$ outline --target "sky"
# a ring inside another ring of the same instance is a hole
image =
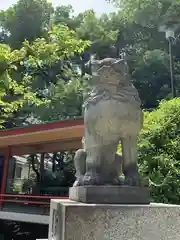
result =
[[[76,14],[77,14],[80,12],[82,12],[88,9],[94,9],[95,12],[99,15],[103,14],[101,13],[106,13],[110,12],[115,11],[115,10],[112,5],[109,4],[104,1],[106,0],[51,0],[51,2],[55,5],[68,5],[68,4],[72,5],[74,9]],[[11,5],[16,3],[18,1],[16,0],[0,0],[0,9],[6,9]]]

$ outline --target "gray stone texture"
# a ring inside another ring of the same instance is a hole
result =
[[[49,232],[49,240],[126,240],[180,240],[180,206],[174,205],[155,204],[145,205],[116,205],[94,204],[87,204],[79,203],[68,200],[51,200],[51,208]]]
[[[137,142],[138,136],[143,124],[143,113],[141,109],[141,101],[137,90],[133,85],[130,77],[127,62],[123,59],[106,58],[101,60],[95,60],[91,62],[92,74],[92,78],[89,84],[89,91],[83,104],[84,122],[84,131],[83,148],[77,151],[74,160],[76,171],[76,180],[73,186],[94,185],[120,185],[122,184],[119,178],[122,171],[125,178],[124,185],[129,186],[141,186],[142,184],[141,178],[138,171],[137,156]],[[117,157],[117,147],[120,142],[122,145],[122,156]]]
[[[149,204],[150,202],[150,193],[149,188],[142,187],[124,186],[79,186],[77,187],[71,187],[69,190],[69,199],[75,201],[86,203],[111,204]]]

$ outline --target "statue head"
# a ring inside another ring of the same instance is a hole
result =
[[[124,59],[106,58],[102,60],[94,60],[91,62],[91,66],[92,74],[94,80],[94,84],[106,84],[121,85],[125,85],[130,83],[130,79],[128,66],[126,61]]]

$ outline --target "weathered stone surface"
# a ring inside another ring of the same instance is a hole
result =
[[[180,206],[167,205],[161,204],[139,205],[118,205],[88,204],[79,203],[67,200],[51,200],[51,212],[49,232],[49,240],[180,240]]]
[[[86,203],[93,203],[112,204],[149,204],[150,202],[150,196],[149,189],[142,187],[121,186],[80,186],[78,187],[74,187],[70,188],[69,193],[69,199],[75,201]]]
[[[84,119],[84,126],[85,130],[83,142],[83,149],[79,149],[76,154],[74,159],[77,179],[73,186],[94,185],[120,185],[119,176],[121,174],[120,170],[124,173],[125,179],[124,185],[131,186],[141,186],[141,180],[138,170],[137,159],[137,139],[143,123],[143,114],[141,108],[141,102],[137,91],[131,81],[126,61],[122,59],[107,58],[100,60],[95,60],[91,62],[92,72],[92,80],[89,86],[90,90],[83,105]],[[118,159],[116,154],[117,146],[121,142],[122,146],[122,157]]]

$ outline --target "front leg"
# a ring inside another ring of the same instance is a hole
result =
[[[122,172],[122,156],[116,154],[117,144],[117,142],[113,142],[110,144],[106,145],[97,147],[92,149],[88,151],[87,158],[87,168],[86,166],[87,171],[84,178],[85,179],[85,183],[89,185],[119,185],[123,183],[119,177]]]
[[[101,146],[99,147],[93,147],[90,149],[86,149],[87,156],[86,161],[86,172],[83,178],[83,185],[104,185],[105,179],[103,173],[103,165],[104,161],[103,154],[103,150]]]
[[[140,186],[140,175],[138,171],[137,156],[137,137],[128,137],[123,139],[122,140],[122,144],[123,162],[123,171],[125,178],[125,185],[136,186]]]
[[[87,155],[84,149],[80,149],[76,151],[74,158],[74,164],[76,172],[76,180],[73,185],[74,187],[83,185],[83,179],[84,175],[86,172],[86,155]]]
[[[122,173],[123,159],[122,155],[120,155],[116,153],[115,155],[115,159],[112,164],[110,173],[110,177],[111,181],[110,183],[113,185],[124,185],[124,179],[121,177]]]

